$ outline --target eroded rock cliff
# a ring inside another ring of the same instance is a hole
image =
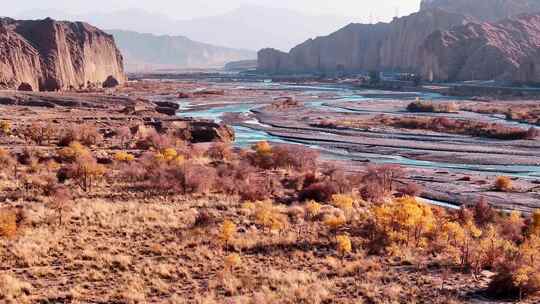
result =
[[[481,21],[498,21],[525,13],[531,13],[540,12],[540,0],[423,0],[421,3],[421,10],[441,9],[450,12],[471,16]]]
[[[422,48],[421,54],[422,62],[421,68],[424,77],[439,81],[456,80],[482,80],[491,79],[506,80],[518,82],[540,82],[540,14],[525,15],[493,23],[472,23],[446,31],[437,31],[428,37]]]
[[[123,66],[123,59],[115,44],[112,36],[88,24],[79,22],[60,22],[50,19],[30,21],[19,21],[3,17],[0,21],[0,87],[16,89],[22,84],[29,84],[33,90],[40,90],[47,91],[85,88],[91,86],[100,86],[110,75],[120,83],[123,83],[126,79]]]
[[[270,49],[261,50],[258,55],[258,69],[267,72],[311,72],[379,70],[390,70],[413,71],[418,65],[420,47],[427,36],[437,30],[445,30],[457,25],[463,25],[471,19],[462,15],[435,9],[422,11],[409,16],[395,19],[392,23],[364,24],[351,24],[328,36],[311,39],[293,49],[288,53]]]

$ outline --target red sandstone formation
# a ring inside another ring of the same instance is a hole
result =
[[[428,10],[436,8],[455,13],[471,16],[481,21],[497,21],[519,15],[525,13],[533,13],[540,12],[540,0],[423,0],[421,4],[421,10]]]
[[[431,35],[426,41],[420,56],[422,60],[422,73],[425,77],[443,81],[452,80],[491,79],[508,80],[518,82],[540,82],[540,14],[526,15],[493,23],[472,23],[446,31],[438,31]]]
[[[30,85],[33,90],[41,90],[48,91],[100,87],[109,77],[113,78],[121,84],[126,80],[123,67],[123,59],[115,44],[113,37],[88,24],[79,22],[60,22],[50,19],[31,21],[19,21],[4,17],[0,22],[0,88],[7,88],[16,89],[23,83]]]
[[[259,52],[258,70],[269,72],[304,72],[339,71],[384,70],[414,70],[418,64],[418,55],[419,49],[427,36],[437,30],[445,30],[457,25],[462,25],[471,20],[464,16],[439,10],[429,10],[420,12],[406,17],[394,19],[392,23],[364,24],[351,24],[328,36],[311,39],[292,49],[290,53],[286,53],[271,49],[264,49]]]
[[[394,19],[391,23],[365,24],[351,24],[328,36],[311,39],[294,48],[288,53],[272,49],[261,50],[258,55],[258,70],[270,73],[364,72],[371,70],[382,71],[403,71],[423,74],[425,78],[436,80],[487,80],[496,79],[520,82],[540,82],[540,37],[538,16],[514,17],[524,12],[540,14],[540,0],[423,0],[420,12],[401,18]],[[486,20],[500,20],[490,23],[481,23]],[[517,19],[499,21],[512,16]]]

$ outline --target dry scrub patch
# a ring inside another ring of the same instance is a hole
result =
[[[1,143],[18,142],[24,148],[0,150],[2,180],[0,218],[0,283],[3,300],[17,303],[322,303],[466,302],[490,285],[509,297],[526,298],[531,304],[536,300],[538,264],[537,260],[539,216],[500,213],[485,205],[458,211],[448,211],[419,203],[412,195],[419,191],[414,185],[398,188],[405,169],[394,165],[369,166],[364,173],[351,173],[334,166],[320,166],[315,152],[301,146],[275,145],[263,141],[247,149],[236,149],[225,143],[202,145],[191,144],[179,130],[136,125],[127,132],[119,122],[114,131],[100,123],[88,132],[75,127],[49,133],[46,128],[23,121],[14,126],[4,124]]]

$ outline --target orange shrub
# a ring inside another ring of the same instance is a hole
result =
[[[257,143],[252,147],[255,152],[260,155],[270,155],[272,152],[272,148],[270,144],[266,141],[261,141]]]
[[[222,225],[220,232],[219,238],[226,244],[228,244],[235,236],[237,230],[237,226],[233,222],[229,220],[225,220]]]
[[[512,191],[513,187],[512,181],[509,177],[505,176],[500,176],[496,178],[495,185],[494,185],[496,190],[504,192],[508,192]]]
[[[76,160],[78,158],[84,158],[89,157],[91,156],[91,152],[84,146],[80,143],[76,141],[71,143],[70,143],[68,147],[62,148],[58,153],[59,156],[61,160],[66,161],[72,162]]]
[[[352,252],[352,246],[351,241],[349,237],[345,235],[339,235],[336,237],[337,245],[337,249],[339,253],[343,255]]]
[[[387,246],[395,245],[408,247],[425,248],[428,237],[435,227],[436,220],[431,207],[425,204],[417,202],[415,198],[409,197],[403,197],[392,202],[371,208],[372,218],[374,226],[371,229],[371,233],[372,250],[377,251]]]
[[[0,237],[8,238],[12,238],[16,235],[17,231],[17,217],[16,213],[11,210],[7,209],[0,209]]]
[[[233,253],[224,258],[224,262],[225,268],[230,271],[231,271],[236,267],[240,266],[242,262],[241,256],[236,253]]]
[[[115,160],[121,162],[131,162],[136,158],[132,154],[122,151],[115,153],[114,158]]]
[[[489,285],[489,291],[491,295],[502,297],[515,297],[520,299],[525,296],[540,293],[540,258],[538,254],[540,251],[540,236],[532,235],[516,248],[512,250],[507,250],[505,257],[498,263],[494,269],[497,273],[493,278]]]
[[[345,210],[351,210],[355,201],[355,199],[350,195],[338,194],[336,194],[332,196],[331,200],[331,204],[340,209]]]
[[[332,231],[334,231],[345,225],[347,222],[346,218],[342,216],[335,216],[333,215],[328,217],[324,220],[324,224]]]
[[[0,134],[5,135],[3,136],[11,135],[12,131],[12,126],[10,122],[8,121],[1,121],[0,124]]]

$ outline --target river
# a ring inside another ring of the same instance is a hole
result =
[[[236,140],[235,145],[239,147],[247,147],[259,141],[265,140],[270,142],[300,144],[304,144],[319,149],[322,157],[327,158],[357,160],[368,160],[375,163],[392,163],[412,167],[479,172],[490,174],[502,174],[526,178],[540,178],[540,166],[506,165],[477,165],[416,160],[394,155],[366,153],[352,153],[344,150],[326,149],[312,142],[305,142],[271,135],[264,131],[259,130],[256,126],[261,125],[256,119],[240,125],[233,126],[236,133]],[[435,93],[419,92],[396,92],[373,90],[364,90],[338,85],[322,85],[312,86],[256,82],[252,83],[243,83],[237,88],[243,88],[267,90],[294,91],[310,98],[304,104],[308,107],[338,112],[357,112],[362,110],[350,110],[339,106],[341,103],[348,102],[362,103],[364,101],[378,99],[413,100],[417,98],[436,101],[447,101],[448,97]],[[210,119],[219,121],[224,113],[249,113],[262,105],[255,103],[246,103],[207,108],[200,110],[194,110],[189,102],[181,102],[181,109],[179,116]],[[510,122],[501,117],[490,115],[485,115],[481,118],[494,122],[505,122],[527,127],[528,125]],[[318,95],[330,92],[337,97],[329,99],[321,99]],[[471,113],[467,114],[480,117],[481,114]],[[201,108],[201,104],[197,104],[197,108]],[[247,126],[252,124],[253,128]]]

